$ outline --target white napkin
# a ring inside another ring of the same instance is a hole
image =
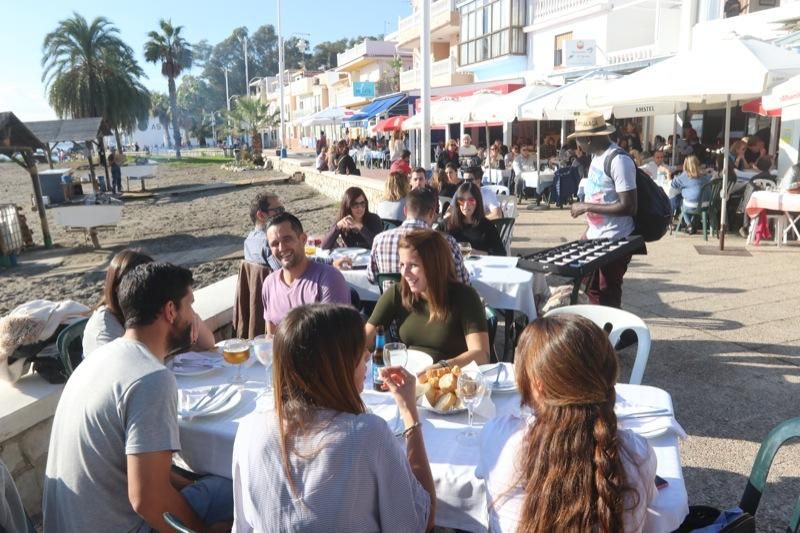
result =
[[[654,438],[669,432],[673,432],[682,439],[687,438],[687,434],[680,424],[670,415],[645,416],[632,418],[623,418],[619,419],[619,425],[624,429],[628,429],[641,436],[647,438]]]
[[[217,368],[223,366],[223,360],[217,352],[184,352],[176,355],[171,361],[171,366],[181,368]]]
[[[212,414],[221,408],[227,405],[230,400],[238,393],[238,387],[227,384],[220,387],[211,399],[205,399],[199,409],[194,407],[198,400],[208,392],[208,388],[188,390],[183,389],[179,390],[179,409],[178,416],[183,419],[191,419],[200,415]]]

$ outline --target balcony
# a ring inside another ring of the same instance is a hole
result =
[[[607,0],[529,0],[528,13],[528,25],[526,31],[531,30],[535,31],[555,24],[559,24],[580,17],[606,11],[612,8],[612,3]]]
[[[313,77],[305,77],[294,80],[290,85],[289,89],[292,95],[312,94],[314,86],[318,84]]]
[[[459,34],[460,16],[455,4],[455,0],[431,0],[431,19],[430,28],[432,41],[450,41],[450,36]],[[407,17],[398,20],[398,29],[393,35],[398,48],[419,48],[419,40],[422,27],[422,11],[419,9]]]
[[[393,42],[366,40],[343,52],[337,55],[337,70],[344,71],[354,69],[368,62],[375,57],[393,57],[396,53],[396,44]]]
[[[649,45],[621,50],[616,52],[609,52],[607,55],[607,62],[609,65],[613,65],[638,61],[651,59],[660,55],[654,45]]]
[[[431,63],[431,87],[437,87],[463,85],[474,82],[473,74],[468,72],[458,72],[457,60],[453,56],[449,58]],[[419,67],[400,73],[400,90],[405,91],[419,89],[421,85],[422,76]]]

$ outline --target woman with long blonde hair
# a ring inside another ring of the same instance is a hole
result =
[[[398,171],[394,171],[389,174],[385,182],[384,187],[383,201],[379,202],[376,211],[378,216],[383,219],[402,221],[405,217],[405,200],[410,188],[408,177],[405,173]]]
[[[383,419],[367,412],[360,396],[370,355],[366,348],[362,317],[353,307],[333,305],[306,305],[294,309],[280,322],[273,343],[273,366],[274,410],[253,413],[239,424],[233,451],[234,531],[426,531],[433,527],[436,497],[415,402],[416,382],[413,375],[401,367],[388,367],[381,373],[405,425],[403,449]]]
[[[535,415],[527,419],[520,415],[500,416],[487,423],[481,435],[481,455],[475,476],[486,480],[491,532],[593,532],[602,533],[639,532],[645,527],[648,506],[655,496],[656,457],[646,439],[618,427],[614,407],[616,395],[614,386],[618,375],[617,356],[605,333],[588,319],[574,315],[560,315],[537,319],[522,332],[516,354],[515,371],[522,405],[530,408]]]
[[[710,182],[709,176],[703,172],[698,157],[691,155],[684,160],[683,171],[671,181],[671,199],[674,209],[680,204],[676,203],[682,200],[683,219],[689,233],[693,233],[690,211],[696,212],[702,207],[707,206],[711,199],[708,194],[704,194],[703,187]]]

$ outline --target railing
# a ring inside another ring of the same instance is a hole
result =
[[[529,0],[535,3],[532,12],[533,19],[528,21],[529,24],[535,24],[544,18],[552,18],[565,15],[578,10],[598,5],[604,5],[609,4],[608,0]]]
[[[452,85],[454,76],[464,76],[463,83],[470,82],[471,73],[459,73],[457,69],[457,61],[455,57],[449,57],[442,60],[431,63],[431,86],[437,86]],[[403,90],[418,88],[421,81],[421,68],[415,68],[400,73],[400,89]]]
[[[446,16],[449,21],[450,12],[456,11],[455,0],[433,0],[431,4],[431,29],[433,29],[437,23],[437,19]],[[397,36],[406,32],[420,32],[422,27],[422,13],[421,7],[411,15],[407,17],[399,19],[398,25]]]
[[[640,47],[630,48],[614,52],[607,52],[607,58],[608,64],[617,64],[649,59],[656,55],[656,47],[653,45],[648,45]]]
[[[341,66],[346,64],[354,60],[367,54],[368,52],[367,42],[362,42],[358,44],[347,50],[342,53],[337,54],[337,65]]]

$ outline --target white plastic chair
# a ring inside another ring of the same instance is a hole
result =
[[[500,202],[504,217],[509,218],[516,218],[517,214],[517,201],[515,196],[511,195],[506,196],[500,195],[498,198]]]
[[[629,383],[639,385],[641,384],[649,355],[651,344],[651,337],[649,329],[642,319],[632,313],[618,309],[599,305],[573,305],[553,309],[544,316],[548,317],[556,315],[571,314],[582,316],[592,321],[607,332],[610,325],[609,339],[612,345],[616,345],[622,332],[629,329],[635,332],[637,336],[637,352]]]

